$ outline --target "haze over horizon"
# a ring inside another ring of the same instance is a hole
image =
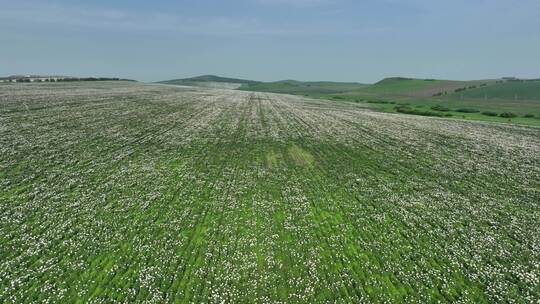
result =
[[[519,1],[496,0],[452,1],[402,0],[366,1],[338,0],[250,0],[228,1],[195,0],[146,2],[121,0],[113,3],[101,0],[91,2],[56,0],[45,3],[33,0],[22,3],[0,0],[0,75],[21,74],[44,74],[86,76],[115,76],[146,81],[154,81],[208,74],[264,81],[287,79],[347,81],[370,83],[393,76],[465,80],[507,77],[538,78],[540,69],[540,60],[536,57],[540,52],[540,2],[531,0]]]

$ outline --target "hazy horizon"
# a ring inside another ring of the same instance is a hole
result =
[[[341,81],[373,83],[387,77],[406,77],[462,80],[489,79],[511,76],[523,78],[539,78],[540,64],[537,55],[540,51],[540,2],[527,0],[516,3],[512,1],[434,1],[420,0],[406,1],[394,0],[372,1],[330,0],[247,0],[222,2],[216,1],[114,1],[49,1],[45,3],[32,0],[21,3],[0,0],[1,7],[0,16],[0,75],[29,74],[118,77],[147,81],[155,81],[209,74],[229,77],[267,81],[287,79]]]

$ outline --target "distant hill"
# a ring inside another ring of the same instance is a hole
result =
[[[193,86],[208,87],[221,88],[236,89],[245,84],[256,84],[260,82],[249,80],[223,77],[212,75],[204,75],[195,77],[180,79],[168,80],[159,82],[159,83],[166,84],[178,85]]]
[[[189,78],[163,81],[158,83],[165,84],[223,88],[251,91],[267,92],[304,95],[305,94],[323,94],[342,93],[363,88],[368,85],[352,82],[327,82],[323,81],[315,82],[308,82],[292,80],[285,80],[273,82],[262,82],[250,80],[223,77],[212,75],[206,75]]]
[[[284,81],[250,84],[246,84],[240,87],[241,90],[278,93],[310,95],[343,93],[361,89],[366,87],[366,84],[351,82],[326,82],[322,81],[316,82],[306,82],[291,80],[282,80]]]
[[[203,76],[191,77],[193,78],[179,79],[185,81],[207,82],[219,82],[234,83],[251,84],[256,83],[260,83],[257,81],[249,80],[233,78],[224,77],[212,75],[201,75]]]
[[[325,81],[311,82],[291,80],[287,80],[272,82],[263,82],[243,84],[239,89],[241,90],[280,93],[302,95],[307,95],[316,97],[328,94],[364,94],[382,96],[431,97],[435,95],[445,95],[454,93],[456,90],[472,88],[481,86],[495,84],[495,80],[454,81],[450,80],[420,79],[398,77],[393,77],[384,79],[374,84],[365,84],[353,82],[331,82]]]

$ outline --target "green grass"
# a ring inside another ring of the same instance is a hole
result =
[[[400,104],[404,104],[411,108],[420,111],[438,112],[442,115],[450,114],[449,118],[460,119],[486,121],[521,124],[536,126],[540,126],[540,104],[536,103],[528,104],[525,106],[521,106],[521,103],[510,102],[506,101],[501,103],[480,101],[464,101],[448,100],[442,101],[430,99],[410,98],[412,99],[402,99],[398,102],[390,103],[373,103],[362,101],[357,103],[380,111],[393,113],[397,112],[396,107]],[[498,115],[505,112],[515,113],[518,116],[510,119],[501,117]],[[434,111],[432,107],[440,106],[450,109],[449,111]],[[480,114],[486,111],[497,113],[495,117]],[[474,113],[461,112],[463,109],[479,111]],[[534,113],[534,117],[524,117],[529,113]]]
[[[396,106],[392,104],[373,104],[309,99],[286,95],[112,82],[2,85],[0,99],[0,303],[152,302],[157,303],[380,303],[384,302],[443,303],[539,302],[539,250],[540,128],[375,112],[363,108],[368,105]]]

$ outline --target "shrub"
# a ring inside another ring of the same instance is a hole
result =
[[[396,105],[395,110],[400,113],[416,115],[425,116],[445,117],[449,117],[453,115],[446,113],[446,114],[430,111],[425,111],[411,108],[411,107],[401,105],[403,106],[397,106]]]
[[[431,109],[433,110],[445,112],[451,111],[451,109],[440,105],[435,105],[437,106],[432,106]]]
[[[513,118],[517,116],[517,115],[511,112],[506,112],[502,113],[498,116],[505,118]]]
[[[456,112],[467,113],[477,113],[481,111],[475,109],[461,108],[462,109],[457,109]]]
[[[482,115],[491,116],[498,116],[498,113],[489,111],[485,111],[481,113]]]
[[[376,100],[368,100],[367,103],[376,104],[394,104],[396,103],[392,101]]]
[[[528,113],[529,114],[525,114],[524,117],[527,118],[533,118],[536,116],[534,114]]]

